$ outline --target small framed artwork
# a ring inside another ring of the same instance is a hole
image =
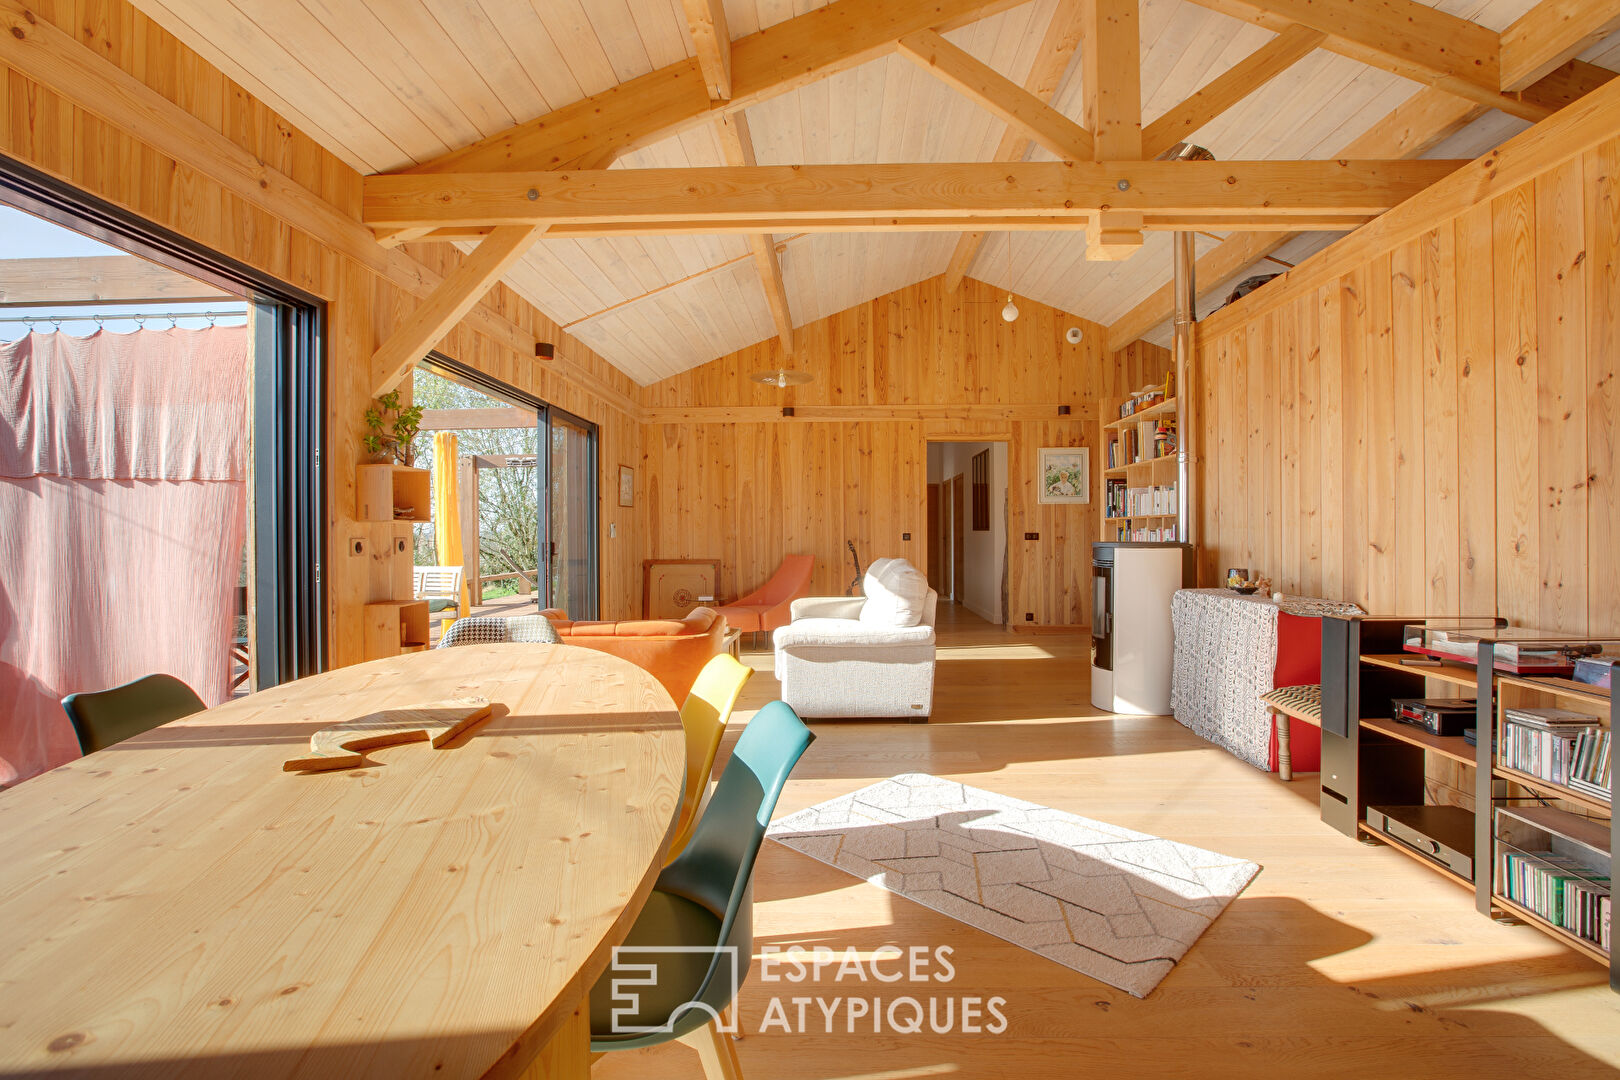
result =
[[[619,469],[619,488],[618,503],[620,507],[632,507],[634,503],[634,470],[630,467],[621,465]]]
[[[1085,504],[1090,502],[1089,447],[1049,447],[1038,450],[1038,504]]]

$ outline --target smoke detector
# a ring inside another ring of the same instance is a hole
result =
[[[1065,339],[1069,344],[1074,345],[1080,344],[1083,338],[1083,334],[1082,329],[1076,326],[1068,328],[1065,335]]]

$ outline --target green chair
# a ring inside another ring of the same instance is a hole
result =
[[[205,704],[186,683],[171,675],[154,674],[107,690],[69,694],[61,703],[73,726],[84,754],[100,750],[171,721],[205,710]]]
[[[814,736],[789,706],[778,700],[763,707],[745,727],[686,848],[661,874],[614,961],[592,989],[590,1005],[592,1054],[644,1047],[678,1039],[699,1051],[708,1080],[736,1080],[741,1074],[734,1047],[717,1022],[731,1004],[748,971],[752,953],[751,875],[767,826],[788,776]]]

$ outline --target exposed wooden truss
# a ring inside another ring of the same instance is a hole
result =
[[[1073,57],[1079,48],[1083,27],[1082,0],[1059,0],[1038,49],[1029,74],[1022,87],[1038,101],[1050,102],[1059,89]],[[949,291],[956,291],[978,253],[987,234],[982,228],[961,235],[950,258],[946,272],[946,284]],[[1023,160],[1034,143],[1021,129],[1010,125],[1003,135],[992,160],[1009,162]]]
[[[538,419],[535,410],[516,407],[491,407],[487,408],[429,409],[424,411],[418,428],[423,431],[449,431],[491,429],[510,429],[535,428]]]
[[[53,258],[0,259],[0,308],[28,306],[68,306],[151,301],[170,303],[238,299],[231,294],[202,283],[134,255]]]
[[[447,276],[378,349],[372,359],[375,393],[379,395],[388,391],[475,306],[513,263],[524,254],[543,229],[535,225],[514,225],[497,228]]]
[[[1500,82],[1504,91],[1523,90],[1545,77],[1599,40],[1620,28],[1620,4],[1610,0],[1543,0],[1501,33]]]
[[[732,95],[731,56],[732,45],[722,0],[682,0],[689,30],[697,51],[697,58],[710,99],[714,101],[728,101]]]
[[[793,324],[777,250],[768,231],[761,230],[748,232],[748,241],[785,355],[793,354]],[[756,167],[756,159],[745,115],[739,112],[725,117],[719,125],[720,140],[729,165],[737,167]]]
[[[1229,228],[1248,217],[1380,214],[1462,165],[1460,161],[1333,161],[1291,162],[1046,162],[901,165],[841,165],[462,174],[451,176],[378,175],[365,178],[362,217],[372,227],[626,223],[665,221],[674,212],[689,222],[768,221],[783,232],[825,218],[873,217],[968,221],[978,217],[1052,216],[1079,219],[1116,210],[1176,216],[1183,228]]]
[[[1084,122],[1093,133],[1095,159],[1099,162],[1133,162],[1142,159],[1139,11],[1138,0],[1083,0],[1082,70]],[[1087,258],[1103,260],[1123,260],[1134,254],[1142,246],[1143,212],[1139,209],[1123,207],[1101,207],[1090,218],[1087,229]]]

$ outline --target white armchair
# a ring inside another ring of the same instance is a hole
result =
[[[938,596],[918,571],[902,558],[874,561],[866,576],[863,597],[809,597],[791,602],[792,622],[774,631],[775,673],[780,682],[782,698],[803,718],[858,717],[925,719],[931,714],[935,660],[935,616]]]

